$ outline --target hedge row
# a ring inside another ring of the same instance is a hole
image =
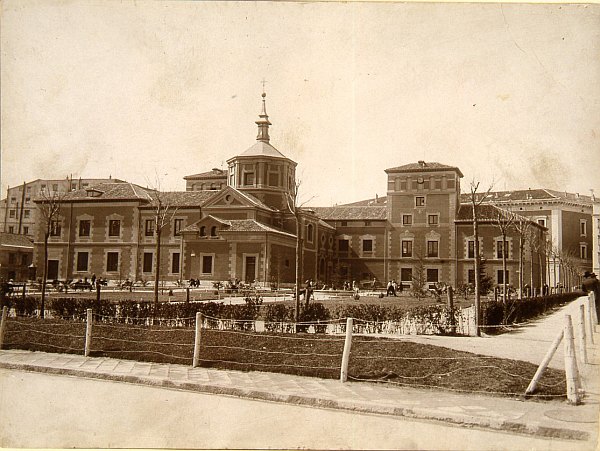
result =
[[[506,305],[500,301],[496,301],[486,302],[482,304],[482,321],[484,325],[500,325],[504,324],[505,309],[506,309],[506,324],[511,324],[520,323],[539,316],[556,307],[562,306],[570,302],[583,295],[581,292],[571,292],[573,293],[554,294],[541,297],[525,298],[521,299],[509,300]]]

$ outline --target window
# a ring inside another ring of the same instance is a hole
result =
[[[154,236],[155,224],[155,223],[154,219],[147,219],[145,222],[145,236]]]
[[[475,258],[475,241],[473,240],[469,240],[467,245],[468,247],[467,257],[471,259]]]
[[[244,175],[244,185],[249,186],[255,185],[254,184],[254,173],[252,172],[245,172]]]
[[[439,249],[439,242],[437,241],[427,241],[427,257],[438,257]]]
[[[341,224],[339,225],[344,226],[348,226],[348,222],[346,221],[341,221]]]
[[[313,242],[314,238],[314,228],[313,224],[308,224],[307,227],[307,241],[311,243]]]
[[[415,199],[415,206],[417,207],[421,207],[425,206],[425,197],[423,196],[416,196]]]
[[[438,269],[427,269],[426,272],[426,278],[428,283],[435,283],[439,281],[439,278]]]
[[[26,218],[30,218],[30,210],[24,210],[24,217]]]
[[[201,270],[202,274],[212,274],[213,270],[213,256],[211,255],[203,255],[202,258],[202,266]]]
[[[21,257],[21,265],[23,266],[27,266],[29,263],[28,255],[26,254],[22,254]]]
[[[180,271],[180,253],[176,252],[178,253],[172,253],[171,269],[171,273],[174,274],[178,274]]]
[[[366,226],[370,226],[372,225],[371,221],[367,220],[364,222],[365,227]]]
[[[89,220],[80,220],[79,223],[79,236],[82,237],[89,237],[90,235],[91,221]]]
[[[16,261],[16,254],[14,253],[9,253],[9,257],[8,262],[10,265],[14,265]]]
[[[119,237],[121,228],[120,229],[121,221],[119,220],[109,220],[109,231],[108,235],[111,237]]]
[[[26,197],[25,199],[25,203],[30,203],[30,199],[31,201],[30,197]]]
[[[412,215],[408,215],[410,214],[406,215],[402,215],[402,223],[405,227],[406,226],[412,225]]]
[[[342,239],[338,240],[338,253],[341,255],[345,255],[346,257],[349,251],[349,240],[345,239]]]
[[[211,237],[216,237],[217,235],[217,226],[212,226],[211,229]]]
[[[274,187],[279,186],[279,173],[277,172],[269,172],[268,177],[268,185]]]
[[[400,190],[405,191],[407,188],[407,181],[405,180],[401,180],[400,183]]]
[[[77,254],[76,267],[76,271],[79,272],[87,272],[88,270],[88,264],[89,256],[88,252],[78,252]]]
[[[588,258],[587,253],[587,244],[580,244],[580,258],[582,259],[586,259]]]
[[[583,236],[587,236],[587,220],[583,219],[581,220],[580,221],[580,235]]]
[[[412,268],[401,268],[401,272],[400,279],[402,282],[412,282]]]
[[[206,237],[206,228],[205,226],[201,226],[200,229],[200,236],[204,237],[205,235]]]
[[[412,250],[413,242],[410,240],[402,240],[401,247],[401,256],[404,257],[412,257]]]
[[[432,214],[428,215],[428,224],[431,226],[437,226],[439,223],[439,216],[436,214]]]
[[[373,240],[371,239],[363,239],[362,242],[362,249],[363,253],[371,253],[373,250]]]
[[[52,186],[52,190],[54,191],[58,191],[58,184],[53,184]]]
[[[468,271],[467,278],[467,282],[470,284],[474,285],[475,283],[475,272],[473,269],[469,269]]]
[[[8,233],[13,234],[14,232],[14,226],[9,226],[9,228]]]
[[[16,203],[16,197],[11,197],[11,203]]]
[[[16,210],[10,210],[9,213],[9,217],[11,218],[15,218],[16,214]]]
[[[145,273],[151,273],[153,268],[153,253],[151,252],[145,252],[143,255],[143,266],[142,271]]]
[[[107,256],[106,271],[109,272],[118,272],[119,257],[119,253],[117,252],[107,252]]]
[[[509,272],[507,269],[506,273],[506,277],[504,280],[503,274],[503,270],[498,270],[497,273],[497,278],[498,284],[509,284]]]
[[[542,218],[540,219],[539,220],[538,218],[537,223],[540,225],[544,227],[546,226],[546,219]]]
[[[46,184],[41,184],[41,191],[45,191],[46,187]]]
[[[54,237],[62,235],[61,234],[61,225],[60,221],[56,220],[52,220],[50,226],[50,236]]]
[[[442,187],[441,180],[437,179],[434,182],[434,188],[439,190]]]
[[[183,227],[183,219],[179,218],[174,220],[173,232],[174,236],[178,236],[179,235],[181,230]],[[174,271],[177,272],[179,271]]]
[[[499,259],[503,258],[504,253],[504,249],[506,249],[506,258],[509,258],[509,245],[508,241],[504,241],[504,245],[503,247],[503,243],[500,239],[496,244],[497,244],[497,258]]]
[[[29,228],[28,226],[24,226],[23,231],[25,235],[28,235],[29,233]]]

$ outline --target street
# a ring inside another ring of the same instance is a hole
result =
[[[489,431],[444,426],[439,423],[414,421],[385,416],[357,414],[349,412],[288,405],[121,383],[2,369],[0,375],[0,447],[59,448],[256,448],[419,449],[516,449],[563,450],[586,449],[589,443],[549,440]]]

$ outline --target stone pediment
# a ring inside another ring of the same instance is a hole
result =
[[[234,188],[226,187],[209,200],[203,205],[203,209],[209,209],[214,207],[219,208],[228,208],[251,207],[255,207],[257,206],[255,201]]]

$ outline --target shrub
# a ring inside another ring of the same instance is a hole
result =
[[[539,297],[508,300],[506,306],[506,324],[519,323],[543,314],[554,307],[561,306],[578,298],[582,293],[571,293],[555,294]],[[504,304],[500,301],[496,301],[482,303],[482,319],[484,325],[499,325],[503,324],[504,313]]]

